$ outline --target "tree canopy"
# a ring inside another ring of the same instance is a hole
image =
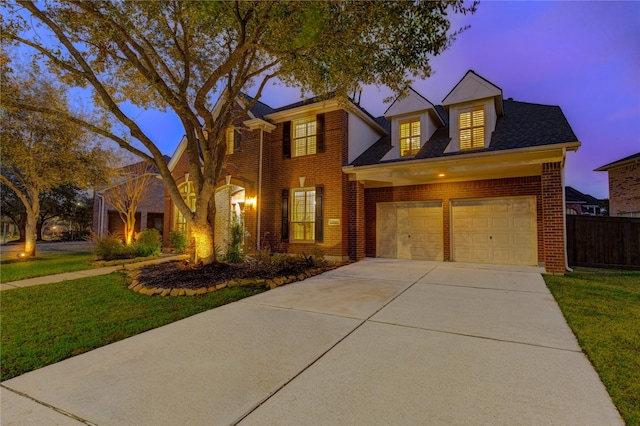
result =
[[[67,184],[84,188],[96,183],[106,174],[107,154],[95,140],[95,136],[81,127],[58,116],[53,116],[16,106],[14,102],[17,98],[35,105],[43,105],[71,114],[65,90],[35,70],[31,72],[23,71],[19,74],[12,72],[8,65],[7,57],[3,55],[2,70],[2,91],[0,117],[0,155],[2,162],[0,181],[13,192],[22,203],[26,211],[25,236],[25,252],[32,257],[35,253],[35,242],[36,226],[40,213],[40,202],[43,194],[51,192],[53,188]]]
[[[67,84],[92,88],[95,103],[104,113],[105,120],[101,122],[78,119],[68,112],[18,99],[16,103],[37,111],[44,111],[83,123],[85,127],[114,141],[122,147],[154,164],[164,180],[173,201],[191,226],[205,262],[213,260],[213,196],[223,166],[225,150],[225,130],[239,113],[235,99],[252,87],[256,96],[242,105],[245,112],[256,102],[268,82],[275,80],[315,95],[345,96],[364,84],[386,85],[400,94],[405,92],[413,79],[429,77],[429,59],[447,48],[459,31],[451,31],[449,13],[474,13],[476,3],[466,6],[462,0],[365,2],[361,1],[217,1],[213,2],[167,1],[146,2],[88,0],[84,1],[8,2],[7,18],[2,25],[2,39],[33,48]],[[190,160],[190,174],[196,193],[196,210],[192,212],[183,200],[157,145],[122,108],[125,100],[141,108],[170,109],[178,116],[184,128]],[[115,122],[126,131],[118,132],[106,122]]]

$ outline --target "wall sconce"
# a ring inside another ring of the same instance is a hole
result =
[[[256,197],[247,197],[245,201],[245,206],[251,207],[255,207],[257,202],[257,201]]]

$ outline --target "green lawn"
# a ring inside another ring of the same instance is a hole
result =
[[[36,259],[30,260],[13,259],[0,262],[0,282],[3,283],[30,278],[89,269],[95,267],[91,263],[95,258],[95,254],[91,252],[73,252],[69,253],[59,253],[40,255]]]
[[[1,380],[5,380],[102,346],[178,320],[261,292],[263,290],[244,287],[228,288],[201,296],[185,297],[152,297],[135,293],[127,289],[128,280],[124,274],[116,273],[107,275],[57,283],[2,291],[0,297],[2,308],[0,365],[2,365]]]
[[[580,345],[591,361],[606,387],[614,403],[628,425],[640,426],[640,272],[578,268],[574,272],[561,276],[544,275],[544,279],[559,305],[568,323],[576,335]]]

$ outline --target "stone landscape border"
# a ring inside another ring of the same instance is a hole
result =
[[[137,279],[140,269],[126,271],[131,279],[131,283],[128,287],[131,291],[150,296],[159,296],[163,297],[170,296],[191,296],[202,295],[227,288],[238,287],[247,287],[264,288],[268,290],[276,288],[290,283],[302,281],[313,276],[335,269],[347,263],[329,265],[324,267],[308,269],[297,275],[281,276],[269,279],[259,278],[247,278],[239,280],[232,280],[197,289],[182,288],[148,287],[138,281]]]

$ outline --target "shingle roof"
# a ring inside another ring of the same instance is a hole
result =
[[[473,151],[473,153],[488,151],[497,151],[574,142],[578,140],[566,119],[561,109],[557,106],[542,105],[508,100],[504,100],[504,115],[499,117],[488,148]],[[449,134],[449,118],[443,106],[436,106],[436,111],[448,125],[438,128],[413,159],[420,159],[459,155],[464,155],[469,152],[460,151],[444,153],[450,141]],[[379,145],[377,150],[372,147],[351,163],[359,166],[379,163],[388,150],[384,152]],[[406,161],[406,159],[397,159],[392,161]],[[382,154],[375,158],[374,153]]]
[[[605,171],[609,169],[610,168],[618,166],[631,161],[631,160],[640,159],[640,152],[635,154],[634,154],[616,161],[609,163],[594,170],[595,171]]]
[[[573,203],[582,203],[592,205],[599,205],[601,201],[588,194],[585,194],[577,190],[570,186],[565,186],[565,198],[566,202]]]
[[[250,108],[250,112],[257,118],[261,118],[268,114],[274,112],[274,109],[268,105],[260,101],[257,101],[254,106]],[[255,99],[247,94],[241,93],[240,97],[243,97],[246,101],[251,102]]]

